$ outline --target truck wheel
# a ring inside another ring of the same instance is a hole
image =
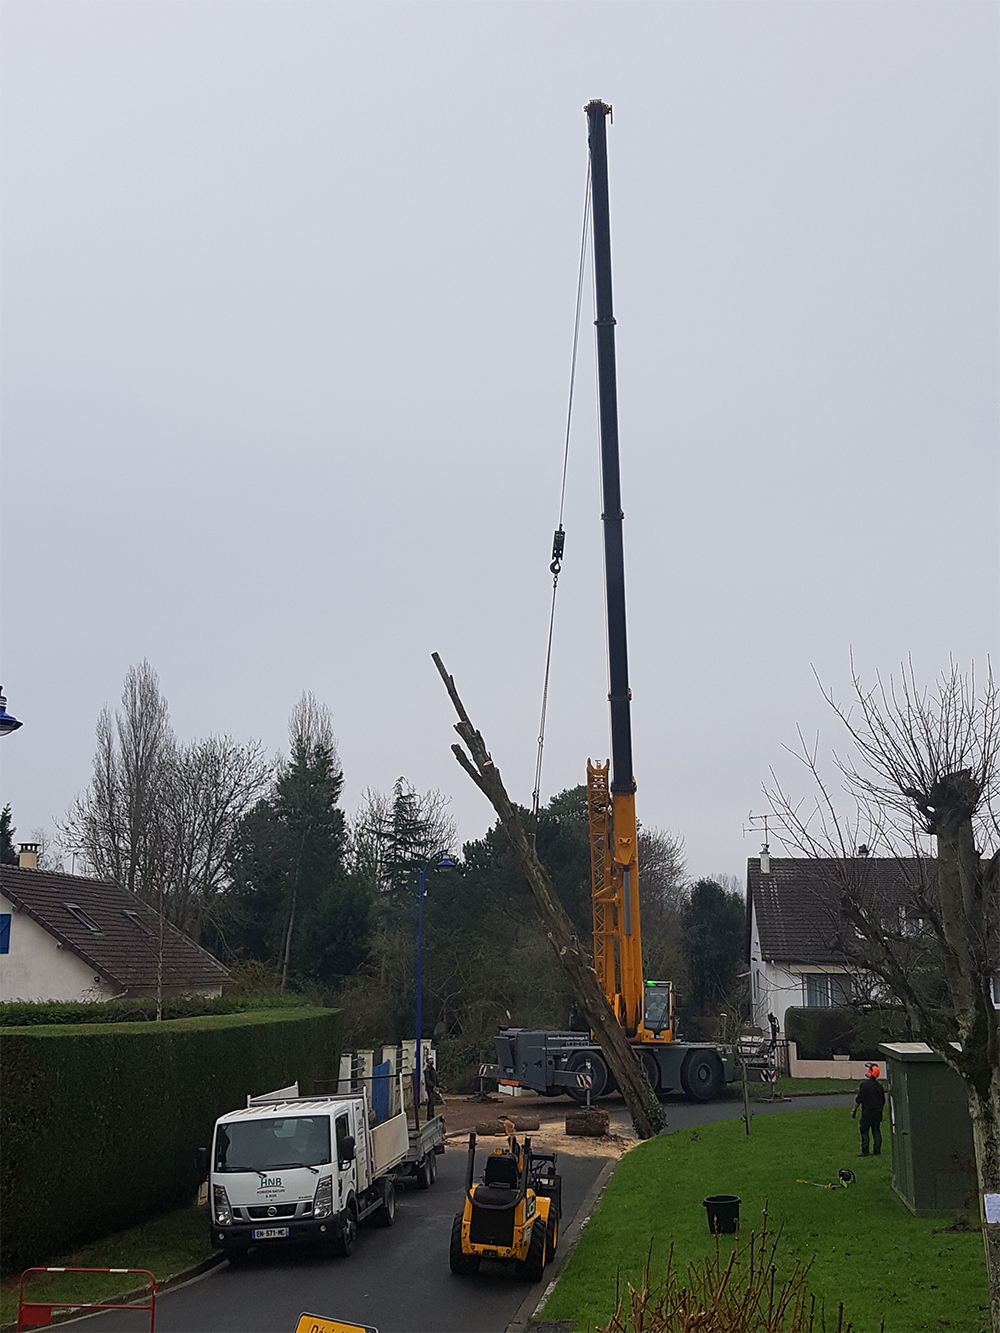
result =
[[[548,1264],[554,1256],[556,1252],[558,1244],[558,1218],[553,1210],[550,1214],[547,1226],[546,1249],[545,1263]]]
[[[468,1255],[464,1253],[462,1246],[462,1236],[463,1214],[459,1213],[454,1219],[452,1228],[449,1254],[450,1268],[453,1273],[460,1275],[467,1275],[478,1272],[481,1258],[477,1255]]]
[[[357,1221],[353,1201],[349,1205],[344,1217],[340,1231],[333,1239],[333,1252],[340,1257],[349,1257],[353,1250],[357,1235]]]
[[[380,1205],[371,1216],[373,1225],[381,1227],[389,1227],[393,1225],[395,1216],[395,1209],[396,1203],[394,1182],[390,1179],[386,1179],[381,1186],[382,1200]]]
[[[424,1190],[428,1190],[436,1178],[436,1164],[433,1151],[420,1160],[417,1166],[415,1176],[417,1188]]]
[[[541,1095],[545,1097],[557,1097],[563,1095],[565,1089],[557,1086],[544,1088]]]
[[[713,1050],[698,1049],[690,1052],[686,1055],[681,1068],[681,1084],[689,1100],[699,1102],[710,1101],[718,1095],[723,1085],[724,1077],[721,1061]]]
[[[586,1072],[586,1065],[589,1060],[592,1079],[590,1094],[592,1100],[596,1100],[607,1091],[609,1083],[609,1072],[603,1057],[595,1052],[582,1052],[571,1057],[567,1067],[572,1072]],[[566,1090],[575,1101],[586,1104],[587,1090],[570,1085]]]
[[[546,1228],[538,1219],[533,1226],[527,1254],[524,1260],[517,1263],[518,1276],[531,1283],[541,1281],[546,1260],[547,1241]]]

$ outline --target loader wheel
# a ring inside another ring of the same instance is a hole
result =
[[[697,1049],[688,1053],[684,1059],[681,1069],[681,1084],[689,1100],[699,1102],[709,1101],[716,1097],[722,1088],[724,1080],[722,1065],[716,1053],[711,1050]]]
[[[542,1279],[544,1267],[546,1262],[547,1240],[546,1228],[537,1221],[533,1227],[527,1254],[524,1260],[516,1264],[518,1275],[528,1282],[535,1283]]]
[[[558,1218],[553,1210],[550,1214],[547,1227],[545,1263],[548,1264],[552,1259],[556,1252],[558,1244]]]
[[[462,1234],[463,1214],[459,1213],[455,1216],[452,1228],[449,1257],[451,1272],[460,1275],[466,1275],[476,1273],[480,1265],[480,1257],[476,1255],[468,1255],[464,1253],[462,1245]]]

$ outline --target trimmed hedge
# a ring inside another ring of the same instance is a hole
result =
[[[2,1267],[13,1272],[80,1243],[123,1228],[190,1199],[198,1184],[196,1149],[209,1146],[214,1119],[254,1096],[298,1081],[304,1093],[337,1076],[339,1055],[337,1011],[301,1008],[146,1023],[5,1028],[0,1035],[4,1092],[0,1112],[3,1152],[0,1162],[0,1205],[4,1218]]]
[[[156,1000],[142,998],[99,1002],[38,1002],[12,1001],[0,1003],[0,1027],[136,1022],[156,1022]],[[313,1007],[303,996],[274,994],[252,997],[196,997],[164,999],[162,1011],[164,1020],[249,1012],[268,1009],[281,1009]]]
[[[786,1036],[797,1043],[799,1059],[831,1059],[833,1055],[848,1055],[854,1060],[877,1059],[879,1042],[902,1040],[907,1036],[906,1018],[901,1010],[875,1009],[865,1012],[851,1008],[803,1008],[793,1007],[786,1010],[784,1022]]]

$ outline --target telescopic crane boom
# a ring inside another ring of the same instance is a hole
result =
[[[595,274],[599,404],[612,759],[604,765],[588,762],[588,801],[591,856],[595,972],[656,1094],[681,1089],[693,1100],[710,1100],[735,1076],[733,1055],[711,1044],[678,1040],[675,1034],[671,982],[644,981],[641,946],[636,822],[627,649],[622,507],[621,498],[606,134],[611,107],[596,99],[584,107],[588,119]],[[613,1090],[616,1083],[593,1033],[575,1028],[561,1032],[510,1027],[502,1027],[496,1036],[497,1064],[483,1067],[505,1092],[527,1087],[550,1096],[563,1090],[580,1101]]]
[[[627,646],[622,503],[621,496],[607,156],[607,122],[612,108],[597,99],[587,105],[591,170],[599,405],[611,734],[610,786],[607,765],[588,764],[588,803],[590,814],[592,855],[595,967],[605,993],[627,1033],[634,1036],[641,1025],[643,978],[638,887],[637,838]]]

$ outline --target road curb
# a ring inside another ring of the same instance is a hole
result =
[[[528,1295],[506,1327],[505,1333],[523,1333],[530,1328],[533,1318],[540,1313],[560,1277],[599,1201],[622,1158],[612,1158],[602,1169],[576,1214],[566,1233],[565,1239],[561,1236],[558,1250],[547,1275],[548,1281],[540,1296],[536,1291]]]
[[[215,1253],[195,1265],[168,1276],[157,1284],[157,1297],[164,1292],[193,1280],[225,1262],[225,1256],[221,1253]],[[54,1311],[46,1327],[82,1320],[102,1311],[83,1312],[79,1306],[61,1311]],[[126,1304],[145,1295],[146,1287],[138,1287],[124,1293],[116,1293],[112,1299],[117,1303]],[[0,1333],[16,1333],[17,1323],[16,1318],[13,1322],[0,1326]]]

